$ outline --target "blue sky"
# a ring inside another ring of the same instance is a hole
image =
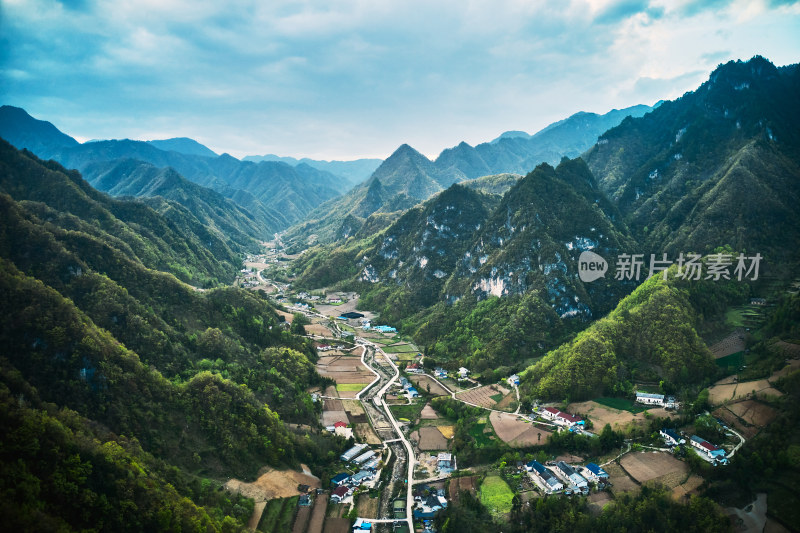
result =
[[[508,129],[532,132],[578,111],[606,112],[610,109],[674,98],[698,86],[719,63],[761,54],[780,66],[800,62],[800,3],[759,1],[465,0],[388,1],[374,0],[281,1],[133,0],[0,0],[0,103],[19,106],[81,140],[108,138],[154,139],[181,136],[193,137],[216,151],[238,156],[268,153],[322,159],[385,158],[403,142],[432,157],[463,140],[473,145],[490,140]]]

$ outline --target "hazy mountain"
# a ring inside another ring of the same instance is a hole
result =
[[[23,109],[7,105],[3,105],[0,109],[0,136],[19,149],[25,148],[45,159],[49,158],[51,153],[60,148],[75,146],[79,144],[77,140],[61,132],[50,122],[34,119]]]
[[[602,135],[597,143],[583,156],[603,189],[616,203],[634,232],[650,250],[677,253],[690,250],[706,252],[727,244],[738,250],[767,253],[776,258],[796,256],[795,244],[800,241],[800,220],[796,215],[800,191],[800,101],[800,72],[796,65],[779,69],[761,56],[746,62],[732,62],[719,66],[699,88],[674,101],[666,102],[644,117],[628,120]]]
[[[183,137],[160,140],[150,140],[146,142],[162,150],[169,151],[173,151],[189,155],[195,155],[207,157],[219,157],[216,153],[200,143],[192,139]]]
[[[251,213],[263,228],[262,235],[265,236],[301,220],[320,203],[337,196],[349,187],[348,183],[330,173],[301,164],[294,167],[280,162],[243,162],[226,154],[218,156],[192,139],[172,139],[161,141],[106,140],[80,144],[66,141],[69,137],[62,134],[51,124],[36,120],[23,111],[12,108],[3,112],[15,119],[7,123],[14,125],[17,139],[29,139],[28,144],[44,147],[39,155],[56,160],[68,167],[78,169],[90,180],[96,179],[95,172],[116,161],[133,159],[161,168],[171,167],[188,180],[215,190],[224,196],[237,202]]]
[[[89,183],[99,190],[115,196],[158,197],[177,202],[187,209],[205,225],[215,231],[219,237],[225,239],[239,251],[255,251],[264,235],[263,221],[258,221],[254,215],[231,200],[210,189],[188,181],[170,167],[160,168],[135,160],[125,159],[90,165],[88,174],[95,176]],[[280,222],[276,220],[268,230],[273,231],[278,229]]]
[[[641,116],[653,108],[640,105],[621,110],[614,110],[604,115],[589,113],[579,113],[545,128],[533,136],[520,132],[508,132],[493,141],[473,147],[464,142],[442,151],[435,161],[431,161],[408,145],[402,145],[375,170],[369,181],[355,188],[342,198],[324,205],[309,214],[307,220],[289,230],[286,237],[303,245],[312,242],[329,242],[343,235],[352,235],[356,219],[349,220],[347,232],[339,231],[343,220],[350,215],[362,218],[369,216],[362,207],[356,207],[363,202],[366,190],[375,178],[380,181],[384,190],[384,200],[389,200],[399,193],[411,199],[424,200],[455,183],[488,175],[506,173],[525,174],[543,161],[556,166],[563,156],[576,157],[592,146],[600,134],[629,116]],[[386,205],[384,211],[397,211],[399,206]],[[377,212],[377,206],[370,204],[372,210]]]
[[[360,159],[348,161],[340,161],[334,160],[330,161],[305,158],[297,159],[293,157],[283,157],[270,154],[260,156],[247,156],[242,159],[244,161],[259,162],[264,161],[274,161],[283,162],[293,166],[301,164],[305,164],[319,170],[327,171],[334,175],[345,179],[351,186],[356,185],[366,180],[378,167],[384,161],[380,159]]]

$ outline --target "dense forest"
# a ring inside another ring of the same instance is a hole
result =
[[[187,225],[164,217],[139,200],[115,200],[93,190],[78,174],[2,144],[0,188],[0,356],[4,428],[15,428],[1,436],[4,516],[21,529],[77,530],[91,527],[133,531],[167,529],[239,530],[248,516],[249,502],[218,492],[219,481],[234,476],[251,480],[264,465],[320,464],[344,446],[344,441],[286,428],[284,420],[316,425],[317,409],[305,391],[312,384],[326,383],[314,370],[316,352],[308,341],[291,333],[263,294],[223,287],[200,290],[185,283],[192,281],[207,285],[232,278],[241,261],[221,243],[219,247],[199,245],[196,229],[203,226],[189,215]]]

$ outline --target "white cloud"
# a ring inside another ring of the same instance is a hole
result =
[[[544,0],[461,1],[272,1],[240,0],[233,3],[165,0],[88,2],[75,10],[49,0],[6,0],[0,30],[9,45],[0,65],[2,98],[52,122],[69,133],[90,138],[107,137],[192,136],[218,151],[338,158],[388,154],[404,141],[430,156],[463,140],[475,145],[511,128],[533,131],[580,110],[596,112],[673,97],[697,86],[719,62],[761,54],[779,64],[797,62],[800,43],[796,33],[800,11],[797,3],[775,7],[762,1],[704,2],[693,0],[574,0],[558,4]]]

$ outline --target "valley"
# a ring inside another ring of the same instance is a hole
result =
[[[80,141],[10,105],[0,108],[0,151],[0,415],[5,430],[0,440],[0,508],[11,530],[172,530],[296,532],[636,531],[644,517],[670,531],[793,530],[800,522],[796,487],[800,477],[800,221],[795,212],[800,199],[800,67],[778,67],[758,56],[719,65],[699,87],[673,100],[598,114],[577,113],[532,135],[512,131],[474,147],[462,142],[431,159],[405,143],[384,160],[326,161],[261,155],[236,159],[188,139]]]

